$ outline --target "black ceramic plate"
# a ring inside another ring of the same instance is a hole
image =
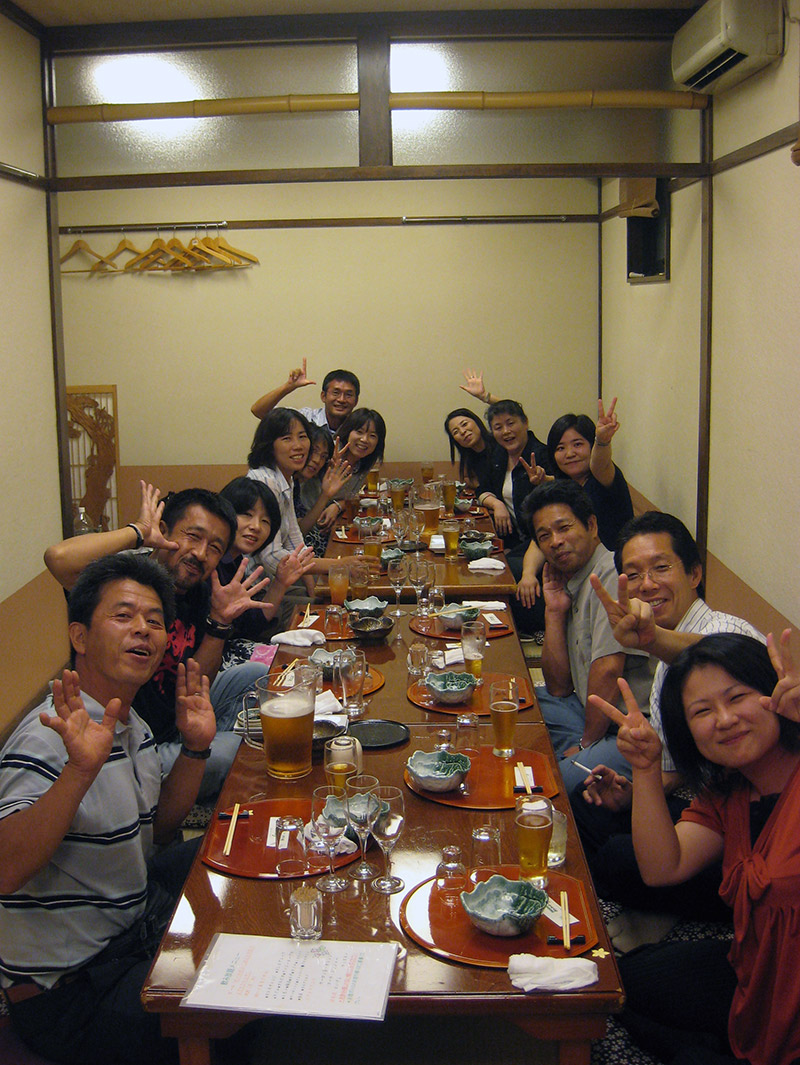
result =
[[[358,739],[364,749],[388,748],[404,743],[410,738],[410,732],[407,726],[399,722],[380,719],[353,722],[349,725],[348,733]]]

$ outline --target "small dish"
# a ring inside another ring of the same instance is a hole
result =
[[[472,529],[461,532],[459,539],[459,545],[463,547],[463,543],[476,542],[483,542],[488,539],[491,540],[491,535],[476,529]]]
[[[363,514],[355,518],[353,524],[357,527],[373,534],[381,533],[383,526],[383,518],[380,516],[374,516]],[[377,500],[374,502],[377,504]]]
[[[438,702],[447,705],[453,705],[465,702],[471,697],[473,689],[477,684],[476,678],[469,673],[463,672],[446,671],[442,673],[428,673],[424,679],[425,686],[430,695]]]
[[[313,652],[307,660],[322,669],[323,675],[323,680],[331,681],[333,678],[338,651],[328,651],[324,648],[318,647]]]
[[[410,778],[417,786],[425,790],[435,792],[444,792],[458,789],[463,782],[470,767],[470,760],[466,755],[448,752],[444,749],[432,752],[415,751],[405,764]]]
[[[346,610],[351,613],[356,613],[363,617],[371,617],[376,618],[381,616],[388,605],[388,601],[384,601],[374,596],[370,596],[366,599],[348,600],[343,601]]]
[[[476,607],[466,607],[462,605],[455,604],[447,606],[440,610],[438,615],[444,628],[448,630],[459,630],[464,623],[476,621],[481,611]]]
[[[393,619],[387,616],[376,617],[352,612],[349,617],[349,623],[355,637],[362,642],[379,642],[385,639],[393,629],[394,625]]]
[[[472,508],[472,499],[456,498],[454,505],[454,513],[466,513]]]
[[[383,567],[386,568],[390,561],[403,559],[404,553],[402,549],[398,547],[386,547],[381,551],[380,560]]]
[[[411,486],[415,483],[412,478],[392,478],[387,480],[387,483],[390,489],[393,488],[397,489]]]
[[[472,561],[478,559],[487,557],[492,553],[493,546],[491,541],[464,541],[459,544],[461,550],[468,561]]]
[[[513,881],[495,873],[488,880],[479,882],[471,892],[462,892],[460,897],[463,906],[472,924],[480,930],[494,936],[509,937],[524,934],[531,929],[547,905],[547,893],[524,880]]]
[[[347,727],[346,721],[332,717],[315,718],[313,727],[312,750],[312,756],[321,756],[326,742],[344,733]]]

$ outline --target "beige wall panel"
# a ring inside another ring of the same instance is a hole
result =
[[[0,422],[0,456],[3,472],[3,506],[0,512],[0,541],[4,545],[0,576],[0,600],[7,597],[42,571],[42,551],[61,534],[54,396],[44,195],[39,190],[0,180],[0,215],[7,247],[14,249],[14,255],[4,255],[0,269],[0,365],[5,399],[4,415]]]
[[[468,398],[458,388],[464,366],[482,366],[492,390],[520,397],[539,436],[545,433],[552,419],[569,408],[593,409],[596,350],[596,226],[574,225],[434,226],[400,228],[237,232],[235,243],[260,257],[261,267],[211,276],[123,276],[100,280],[79,275],[63,278],[68,384],[117,383],[122,465],[155,464],[234,463],[244,460],[256,424],[249,412],[250,403],[308,355],[310,371],[320,380],[327,368],[348,365],[362,378],[364,403],[380,408],[389,426],[387,457],[412,459],[445,454],[442,416]],[[318,389],[307,389],[296,402],[316,405]]]
[[[798,355],[800,307],[797,296],[797,279],[800,274],[800,174],[785,152],[779,151],[719,176],[715,181],[714,289],[709,550],[796,625],[800,619],[800,475],[795,438],[800,390],[800,362]]]
[[[43,172],[43,156],[41,84],[39,43],[37,39],[4,17],[0,16],[0,98],[3,102],[0,112],[0,161],[39,174]]]
[[[787,48],[782,60],[758,72],[738,85],[714,97],[714,157],[718,158],[740,147],[798,121],[798,73],[800,69],[800,26],[787,22]]]
[[[696,517],[700,303],[700,185],[694,185],[672,195],[672,239],[671,282],[630,286],[626,280],[626,221],[615,218],[603,224],[603,390],[606,401],[618,395],[617,409],[622,427],[614,442],[615,458],[630,482],[659,508],[676,514],[692,528]]]

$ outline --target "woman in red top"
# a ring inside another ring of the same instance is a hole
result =
[[[728,1016],[728,1037],[735,1061],[759,1065],[791,1065],[800,1059],[800,814],[800,674],[791,660],[788,629],[778,647],[770,636],[767,647],[747,636],[728,634],[708,636],[681,652],[668,672],[660,699],[666,741],[680,773],[700,791],[677,825],[671,824],[660,775],[661,742],[638,708],[625,682],[620,680],[627,715],[594,696],[590,699],[619,725],[618,745],[633,767],[633,839],[640,871],[648,885],[681,883],[721,857],[724,868],[720,895],[733,911],[734,938],[727,958],[736,977]],[[637,1015],[649,1010],[663,1024],[680,1027],[686,1016],[665,1017],[664,986],[658,984],[659,955],[708,990],[709,1014],[729,980],[717,963],[696,972],[696,944],[672,943],[646,949],[644,966],[634,953],[621,966]],[[674,1061],[702,1060],[683,1055]]]

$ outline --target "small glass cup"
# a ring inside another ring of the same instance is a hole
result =
[[[567,836],[567,818],[566,814],[554,808],[552,833],[548,853],[547,863],[549,868],[558,868],[564,864],[566,856]]]
[[[453,734],[451,729],[445,727],[434,730],[433,740],[434,738],[433,749],[453,752]]]
[[[355,737],[345,736],[339,736],[327,741],[325,745],[324,763],[326,778],[329,785],[334,786],[344,787],[347,778],[361,771],[361,761],[358,743]]]
[[[324,632],[327,638],[341,637],[343,633],[344,615],[343,607],[336,605],[331,605],[325,607],[324,626]]]
[[[349,600],[365,599],[369,594],[369,568],[367,563],[359,561],[351,565],[349,569]]]
[[[290,909],[290,933],[292,938],[303,940],[313,940],[321,938],[322,932],[322,897],[319,891],[311,884],[303,884],[294,891],[289,899]]]
[[[437,893],[444,905],[454,908],[460,904],[460,894],[469,887],[466,868],[463,862],[461,848],[453,845],[443,847],[442,857],[437,867],[435,884]]]
[[[493,754],[498,757],[508,759],[514,755],[514,732],[519,706],[518,685],[515,677],[506,677],[491,684],[489,705],[494,738]]]
[[[466,669],[476,680],[479,687],[482,683],[482,667],[486,646],[486,631],[485,624],[481,619],[476,621],[463,623],[461,631],[461,645]]]
[[[304,876],[307,871],[307,864],[304,831],[304,823],[302,818],[291,816],[283,816],[278,819],[276,826],[276,861],[275,866],[278,876],[288,878]]]
[[[501,863],[500,850],[500,830],[496,826],[485,824],[474,828],[471,833],[470,870],[469,878],[474,883],[488,879],[492,874],[496,872]]]
[[[466,755],[470,760],[470,768],[460,788],[461,794],[468,795],[475,790],[478,781],[480,760],[480,722],[478,716],[474,713],[464,713],[458,715],[456,719],[456,737],[455,746],[456,752]]]
[[[520,869],[520,876],[539,888],[546,888],[548,881],[548,855],[553,825],[553,805],[547,798],[537,795],[523,795],[516,798],[515,820]]]
[[[428,647],[420,641],[416,641],[410,646],[407,658],[409,678],[412,682],[418,680],[423,676],[428,664]]]

